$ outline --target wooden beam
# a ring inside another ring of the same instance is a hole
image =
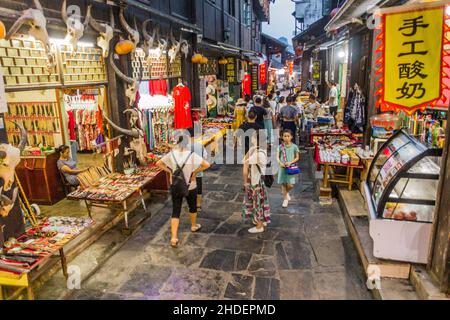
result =
[[[441,291],[450,294],[449,278],[450,250],[450,197],[448,197],[450,186],[450,112],[448,112],[446,134],[446,142],[442,158],[440,180],[438,188],[437,202],[433,226],[431,246],[427,269],[432,277],[438,284]]]

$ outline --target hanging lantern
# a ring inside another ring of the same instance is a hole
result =
[[[6,28],[3,22],[1,20],[0,23],[0,39],[4,39],[6,35]]]
[[[221,65],[226,65],[228,62],[229,61],[225,58],[222,58],[217,62]]]
[[[197,53],[193,55],[191,60],[193,64],[201,63],[201,61],[203,57],[201,54]]]
[[[202,64],[207,64],[209,60],[208,59],[208,58],[203,56],[200,62]]]
[[[298,46],[295,48],[295,52],[296,56],[301,56],[303,54],[303,50],[302,46]]]
[[[122,40],[118,42],[115,47],[115,52],[119,55],[126,55],[133,51],[135,48],[135,46],[133,42],[129,40]]]

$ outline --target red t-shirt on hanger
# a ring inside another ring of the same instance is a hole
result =
[[[173,97],[175,105],[174,116],[174,129],[183,129],[192,128],[191,104],[190,106],[191,96],[190,91],[188,87],[182,86],[176,86],[173,91]]]

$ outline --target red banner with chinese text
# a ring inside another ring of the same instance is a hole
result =
[[[260,73],[259,80],[261,85],[263,85],[267,83],[267,64],[265,63],[261,64],[260,65],[260,69],[259,67]]]
[[[382,56],[376,61],[379,67],[377,73],[380,77],[377,83],[381,86],[377,89],[378,105],[382,111],[397,111],[402,110],[410,114],[419,109],[424,109],[428,106],[444,105],[449,106],[449,71],[450,41],[449,37],[450,27],[450,18],[446,13],[444,5],[425,8],[394,8],[391,12],[382,14],[379,34],[377,40],[381,43],[377,50]]]

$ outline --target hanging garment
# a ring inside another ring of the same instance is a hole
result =
[[[166,96],[167,94],[167,81],[165,80],[152,80],[150,81],[149,82],[149,87],[150,95],[152,96],[157,95],[161,95]]]
[[[76,125],[74,112],[72,110],[67,112],[68,116],[68,121],[69,139],[71,140],[75,140],[76,138],[75,129],[75,125]]]
[[[185,86],[176,86],[173,91],[173,98],[175,103],[174,118],[174,129],[182,129],[191,128],[192,126],[191,105],[190,107],[191,96],[189,88]]]
[[[348,124],[349,127],[353,132],[360,133],[364,131],[365,119],[365,99],[361,92],[357,90],[352,89],[349,94],[349,98],[346,106],[344,112],[344,123]]]
[[[244,77],[242,84],[242,88],[243,96],[248,95],[250,96],[251,94],[251,76],[248,74],[247,73]]]

